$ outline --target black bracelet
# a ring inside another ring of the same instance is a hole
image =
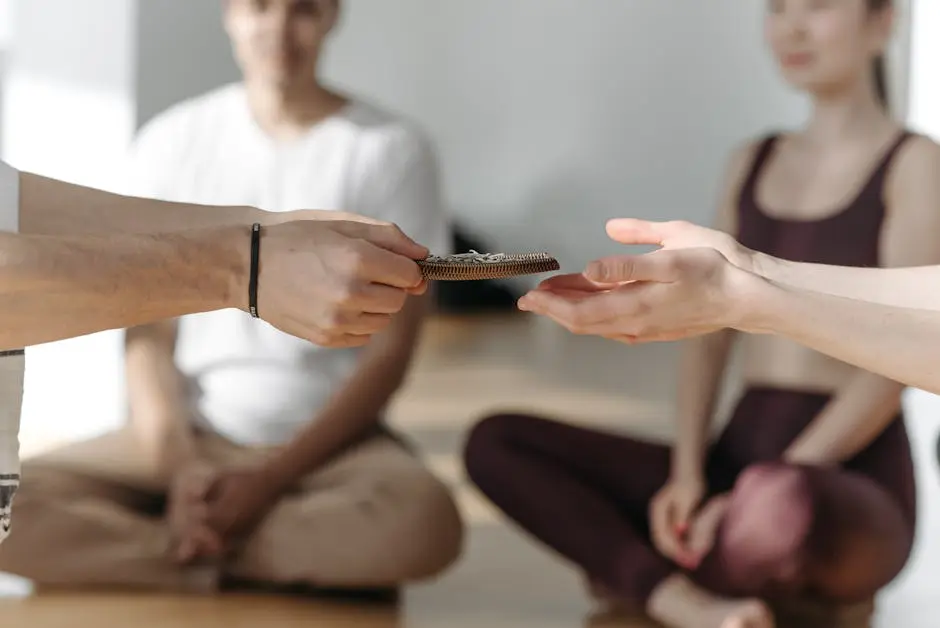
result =
[[[251,316],[255,318],[260,318],[258,314],[257,298],[259,267],[260,247],[260,236],[261,226],[259,222],[252,225],[251,241],[250,270],[248,292],[248,305]]]

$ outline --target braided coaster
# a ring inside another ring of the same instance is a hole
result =
[[[557,260],[545,253],[511,254],[495,253],[487,254],[470,250],[472,252],[445,256],[430,256],[418,262],[424,277],[429,280],[450,281],[463,281],[493,279],[541,273],[557,270],[561,267]]]

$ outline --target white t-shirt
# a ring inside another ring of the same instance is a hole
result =
[[[258,127],[249,111],[243,86],[235,83],[173,107],[144,127],[134,148],[131,193],[173,201],[229,205],[249,205],[273,211],[334,208],[395,222],[406,234],[435,252],[450,253],[450,231],[440,192],[436,161],[426,139],[417,129],[372,106],[357,101],[310,129],[301,139],[278,145]],[[291,336],[237,309],[182,317],[176,353],[178,367],[188,379],[197,422],[240,444],[282,444],[316,417],[319,410],[355,370],[359,349],[326,349]],[[262,317],[265,303],[258,303]]]
[[[19,485],[20,464],[19,457],[19,427],[23,396],[25,358],[22,350],[6,348],[0,350],[0,543],[4,540],[9,533],[13,497]],[[17,233],[18,229],[19,207],[19,180],[17,171],[4,162],[0,161],[0,231]]]

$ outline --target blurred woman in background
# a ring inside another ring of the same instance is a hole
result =
[[[686,341],[677,404],[678,437],[672,448],[531,416],[501,415],[486,418],[472,430],[465,452],[468,473],[477,486],[517,524],[585,571],[595,593],[614,603],[641,607],[663,624],[677,628],[743,628],[773,626],[770,603],[809,598],[833,604],[867,602],[902,571],[913,545],[916,507],[913,464],[901,410],[902,385],[774,336],[741,336],[728,329]],[[807,126],[798,132],[768,134],[737,149],[727,164],[719,212],[720,226],[747,247],[788,260],[846,266],[913,266],[940,262],[940,201],[933,185],[940,153],[938,145],[901,127],[889,113],[883,57],[894,19],[891,0],[772,0],[766,18],[766,37],[787,82],[811,96],[814,112]],[[721,436],[712,444],[708,435],[733,342],[742,342],[744,390]]]

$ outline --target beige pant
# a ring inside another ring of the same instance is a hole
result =
[[[153,470],[144,466],[133,435],[127,429],[62,448],[23,463],[22,487],[15,499],[15,522],[10,537],[0,548],[0,570],[33,580],[39,585],[122,586],[169,590],[213,591],[223,576],[276,584],[303,584],[326,587],[387,587],[434,576],[452,564],[461,553],[464,529],[449,490],[412,455],[387,435],[371,438],[345,452],[304,480],[296,493],[285,496],[231,561],[222,566],[179,567],[169,559],[169,530],[161,513],[166,487]],[[270,449],[239,447],[216,436],[199,436],[198,444],[206,459],[220,465],[250,464],[272,453]]]

